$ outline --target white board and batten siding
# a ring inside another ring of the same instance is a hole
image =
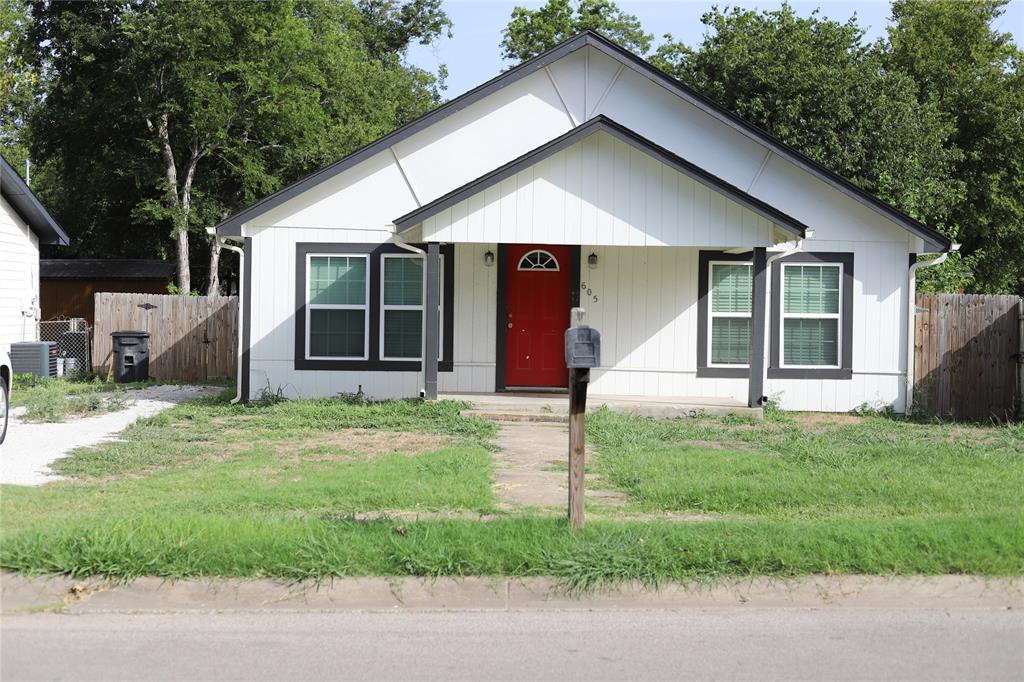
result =
[[[702,245],[725,247],[769,246],[775,229],[769,220],[605,132],[598,132],[423,221],[422,234],[425,241],[574,244],[618,246],[679,246]]]
[[[855,272],[852,380],[767,380],[765,392],[790,409],[847,410],[867,401],[902,408],[904,393],[908,253],[919,249],[919,240],[885,218],[657,84],[588,47],[500,89],[244,224],[242,234],[253,238],[252,268],[251,392],[282,387],[288,396],[324,396],[358,389],[378,398],[416,395],[422,385],[419,372],[294,371],[295,244],[299,242],[375,243],[389,240],[388,226],[394,219],[472,181],[559,136],[600,113],[816,230],[803,250],[853,252]],[[604,133],[588,138],[430,218],[407,237],[456,243],[454,372],[438,374],[441,391],[492,391],[494,386],[497,267],[484,267],[483,253],[500,243],[580,243],[583,257],[594,250],[600,263],[593,271],[583,262],[580,274],[593,294],[581,302],[602,334],[604,367],[594,372],[594,395],[700,396],[746,398],[747,380],[696,378],[697,248],[768,246],[781,240],[768,221]]]
[[[39,312],[39,246],[37,237],[6,200],[0,197],[0,344],[37,340],[37,324]]]
[[[580,278],[586,287],[580,302],[587,310],[590,323],[602,332],[602,367],[593,372],[591,391],[595,395],[731,397],[745,402],[747,395],[747,379],[697,377],[698,248],[610,248],[594,247],[599,267],[590,270],[584,261]],[[813,251],[854,253],[854,292],[853,378],[848,380],[767,379],[765,392],[788,410],[846,411],[866,402],[903,408],[905,357],[895,339],[906,339],[904,320],[906,255],[888,245],[865,242],[815,242]]]

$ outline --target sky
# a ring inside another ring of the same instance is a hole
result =
[[[444,98],[453,98],[497,75],[512,64],[503,62],[500,55],[501,34],[515,5],[537,8],[544,3],[528,0],[444,0],[443,7],[453,22],[453,39],[441,38],[429,46],[414,45],[407,55],[413,65],[436,72],[439,64],[446,64],[449,72]],[[714,5],[740,7],[744,9],[777,10],[783,2],[753,1],[646,0],[642,1],[618,0],[621,10],[639,17],[646,32],[654,34],[657,46],[665,32],[693,47],[700,43],[705,29],[699,18]],[[790,3],[799,15],[806,16],[820,6],[822,15],[843,22],[856,13],[859,25],[867,30],[865,40],[870,41],[883,36],[888,22],[890,3],[886,0],[819,0],[811,3],[798,0]],[[997,30],[1013,33],[1017,44],[1024,42],[1024,0],[1012,0],[996,24]]]

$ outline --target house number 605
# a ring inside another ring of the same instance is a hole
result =
[[[587,296],[592,298],[592,302],[597,303],[599,300],[598,296],[593,292],[592,288],[588,287],[587,282],[581,282],[581,290]]]

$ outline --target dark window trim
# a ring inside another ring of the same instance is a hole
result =
[[[409,251],[391,243],[325,243],[303,242],[296,245],[294,368],[301,371],[316,370],[351,371],[394,371],[419,372],[422,368],[422,361],[381,360],[379,343],[381,310],[380,301],[382,254],[405,253]],[[312,360],[305,358],[306,316],[306,261],[309,253],[352,253],[369,255],[370,298],[368,302],[369,311],[368,360]],[[444,309],[443,358],[437,365],[440,372],[453,372],[454,273],[455,269],[454,246],[447,243],[439,248],[445,260],[444,275],[444,299],[442,303]],[[425,245],[415,245],[421,248]]]
[[[767,374],[768,378],[852,380],[854,254],[849,252],[800,252],[789,256],[775,260],[771,266],[772,293],[770,327],[771,359]],[[781,333],[781,266],[785,263],[838,263],[842,265],[841,338],[841,368],[786,368],[780,366]]]
[[[698,276],[697,362],[697,378],[750,378],[750,366],[735,367],[708,367],[708,334],[709,316],[708,303],[710,263],[714,261],[732,261],[754,263],[754,251],[739,254],[720,251],[707,251],[703,250],[699,252]],[[755,300],[752,307],[758,305]],[[753,309],[751,318],[753,321]]]

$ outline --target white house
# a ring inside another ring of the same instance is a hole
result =
[[[0,157],[0,344],[37,340],[39,313],[39,244],[69,244],[69,238],[48,213],[18,174],[4,158]]]
[[[325,396],[360,390],[374,398],[565,387],[563,336],[571,306],[582,305],[602,337],[601,367],[592,373],[591,395],[730,398],[755,406],[768,396],[789,409],[844,411],[866,402],[905,408],[909,314],[915,254],[949,252],[951,241],[819,165],[606,39],[589,31],[567,41],[229,218],[215,228],[221,238],[245,248],[242,316],[241,393],[248,399],[268,387],[301,396]]]

